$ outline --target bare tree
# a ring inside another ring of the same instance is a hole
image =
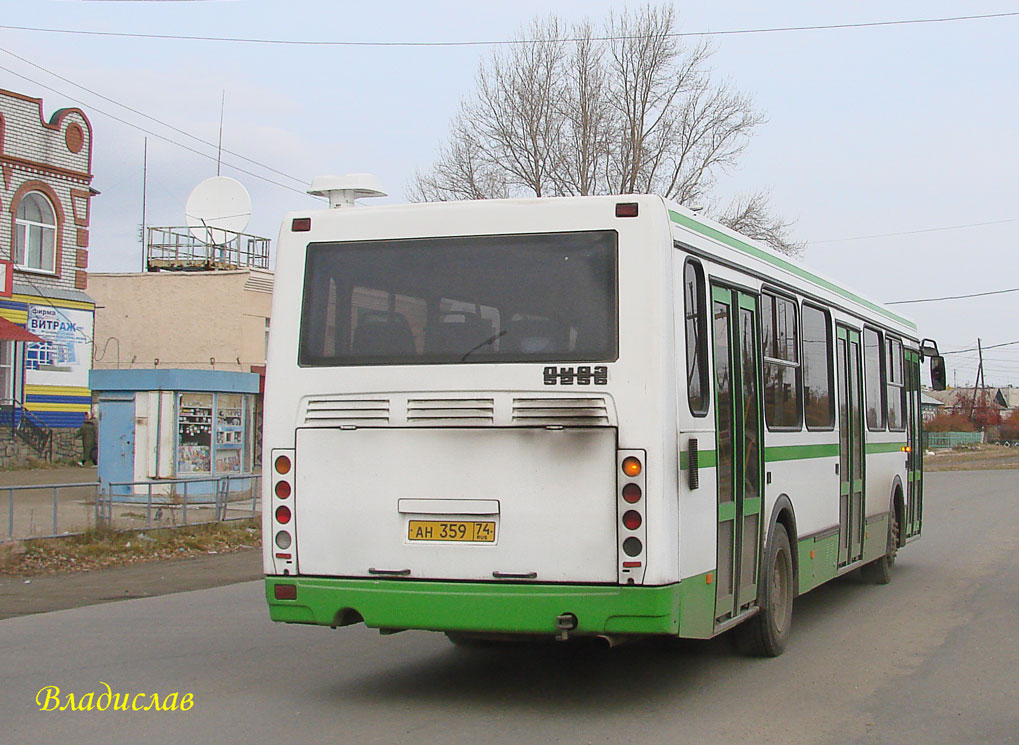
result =
[[[759,192],[751,194],[742,195],[733,200],[722,214],[718,216],[719,222],[736,231],[756,240],[763,242],[784,253],[791,255],[800,255],[805,247],[804,243],[791,241],[790,233],[793,223],[781,220],[772,211],[767,193]]]
[[[419,200],[598,194],[655,193],[686,203],[707,199],[719,173],[735,167],[755,127],[764,121],[748,97],[734,90],[730,84],[713,81],[707,63],[713,51],[705,44],[687,47],[678,35],[675,10],[665,3],[610,15],[600,38],[589,21],[567,28],[554,16],[533,21],[510,46],[497,50],[480,66],[475,92],[463,100],[448,140],[430,170],[416,174],[411,187],[411,199]],[[762,229],[753,237],[767,240],[780,250],[797,250],[788,239],[789,224],[771,216],[766,196],[754,195],[730,208],[742,216],[739,224]]]
[[[575,40],[570,53],[564,59],[565,66],[558,91],[558,111],[564,125],[555,148],[555,162],[552,176],[558,195],[586,195],[605,193],[605,186],[600,174],[604,159],[609,150],[615,123],[609,99],[609,75],[603,60],[605,54],[604,45],[594,40],[594,31],[589,21],[572,28]]]

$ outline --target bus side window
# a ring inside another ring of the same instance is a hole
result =
[[[799,430],[801,426],[801,404],[799,390],[799,337],[797,323],[797,303],[787,298],[763,292],[761,304],[761,327],[764,362],[764,384],[766,421],[770,430]]]
[[[863,333],[865,386],[866,394],[866,414],[868,430],[885,430],[885,375],[881,333],[866,326]]]
[[[703,271],[700,263],[692,259],[686,259],[684,271],[684,302],[686,362],[688,400],[691,413],[695,416],[705,416],[708,410],[709,396],[707,354],[707,339],[705,329],[705,292]]]
[[[905,393],[903,367],[902,346],[901,341],[890,337],[886,337],[886,368],[888,381],[887,386],[887,413],[889,429],[895,431],[905,431],[905,422],[903,414],[905,408]]]
[[[832,360],[831,327],[828,312],[804,303],[802,307],[802,338],[803,352],[802,357],[805,423],[809,430],[822,430],[834,428],[834,402],[832,378],[833,367]]]

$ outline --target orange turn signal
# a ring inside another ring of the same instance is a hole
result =
[[[642,470],[642,464],[638,458],[631,456],[624,459],[622,463],[622,469],[625,475],[632,478],[638,476]]]

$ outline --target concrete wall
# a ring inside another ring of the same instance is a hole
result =
[[[271,272],[244,269],[231,271],[191,272],[162,272],[138,274],[91,274],[89,292],[96,302],[94,369],[168,368],[209,369],[249,372],[251,366],[265,364],[265,324],[270,315],[272,278]]]

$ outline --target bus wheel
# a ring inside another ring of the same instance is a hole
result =
[[[794,576],[789,538],[784,526],[780,523],[775,525],[773,534],[767,548],[758,599],[759,612],[734,630],[734,637],[738,649],[745,654],[774,657],[782,653],[786,646],[790,632],[794,594]]]
[[[861,567],[860,572],[862,579],[869,583],[884,585],[889,583],[891,578],[891,570],[896,558],[898,542],[898,522],[894,508],[890,511],[888,535],[885,555],[875,561]]]

